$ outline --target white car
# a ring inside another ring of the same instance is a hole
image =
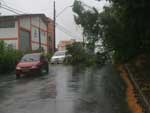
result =
[[[59,51],[55,52],[51,59],[51,63],[54,64],[56,63],[57,64],[63,63],[66,57],[67,57],[66,52],[67,51]]]

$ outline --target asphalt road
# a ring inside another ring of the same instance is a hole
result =
[[[112,65],[107,65],[102,68],[87,68],[85,69],[81,67],[76,67],[60,65],[51,65],[50,68],[50,72],[48,75],[32,77],[27,77],[16,80],[14,74],[10,75],[6,75],[0,76],[0,113],[131,113],[128,108],[125,92],[126,90],[125,85],[123,81],[118,74]]]

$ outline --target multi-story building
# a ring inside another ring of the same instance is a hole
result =
[[[51,43],[49,38],[53,39],[53,32],[50,34],[49,35],[51,29],[48,29],[48,23],[50,22],[48,18],[43,14],[24,14],[22,15],[18,15],[4,16],[0,16],[0,40],[4,40],[8,45],[9,46],[16,49],[23,51],[27,51],[30,50],[34,51],[42,48],[43,49],[47,52],[51,48]],[[52,26],[51,28],[53,28]]]
[[[62,51],[66,50],[67,45],[71,45],[72,44],[77,41],[73,39],[69,40],[64,40],[59,42],[58,47],[58,51]]]

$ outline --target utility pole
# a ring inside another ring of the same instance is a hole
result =
[[[39,21],[39,46],[40,52],[42,47],[41,44],[41,35],[40,22],[40,18]]]
[[[82,35],[83,35],[83,48],[85,46],[85,42],[84,31]]]
[[[55,0],[54,1],[54,12],[53,21],[54,21],[53,25],[54,29],[53,27],[54,32],[53,30],[54,34],[54,53],[56,50],[56,46],[55,48],[56,40],[56,11],[55,4]]]
[[[0,9],[2,4],[0,1]],[[0,13],[0,17],[2,15],[1,11]]]

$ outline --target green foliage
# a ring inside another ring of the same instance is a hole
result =
[[[71,55],[72,55],[71,62],[72,64],[76,64],[85,62],[85,58],[86,54],[84,48],[83,49],[83,44],[81,43],[76,43],[78,42],[71,44],[73,45],[68,45],[67,48],[67,53]]]
[[[21,52],[8,47],[6,45],[3,41],[0,41],[0,73],[7,73],[15,69],[15,66],[19,59],[21,58],[22,54]]]
[[[106,0],[110,2],[109,6],[105,7],[104,6],[103,12],[99,13],[96,9],[86,9],[84,8],[84,4],[81,2],[76,0],[74,3],[73,11],[78,15],[75,16],[75,20],[77,24],[82,26],[83,28],[83,32],[85,36],[87,39],[89,45],[87,46],[91,49],[95,48],[94,45],[99,39],[102,39],[103,45],[104,45],[106,49],[114,50],[114,58],[123,62],[125,62],[137,55],[142,54],[149,54],[150,52],[150,22],[150,16],[148,12],[150,9],[150,1],[146,0],[116,0]]]
[[[95,43],[99,40],[100,37],[99,32],[100,34],[99,29],[99,25],[97,23],[99,22],[97,21],[99,16],[98,17],[99,13],[95,8],[91,8],[87,10],[85,9],[83,4],[81,4],[83,3],[77,0],[75,0],[73,8],[73,11],[77,14],[74,17],[75,21],[77,25],[81,25],[83,29],[83,34],[86,38],[86,42],[88,43],[88,46],[92,53],[93,52],[94,52],[95,47]]]
[[[101,27],[102,36],[104,41],[107,46],[114,49],[115,50],[115,54],[114,57],[122,61],[127,61],[133,57],[138,55],[141,54],[149,53],[150,45],[150,38],[149,40],[150,34],[150,17],[148,12],[150,9],[150,1],[146,0],[128,0],[130,1],[122,0],[108,0],[110,1],[110,5],[109,7],[105,7],[103,12],[100,14],[102,29]]]
[[[80,65],[91,66],[99,64],[97,65],[103,65],[105,63],[106,59],[104,59],[104,55],[93,54],[92,52],[88,52],[88,50],[83,47],[83,43],[82,43],[77,42],[73,44],[68,46],[67,48],[68,54],[72,55],[71,60],[69,60],[71,64],[75,65],[82,64]]]
[[[50,53],[46,53],[45,55],[47,58],[49,62],[53,54],[49,52]]]

